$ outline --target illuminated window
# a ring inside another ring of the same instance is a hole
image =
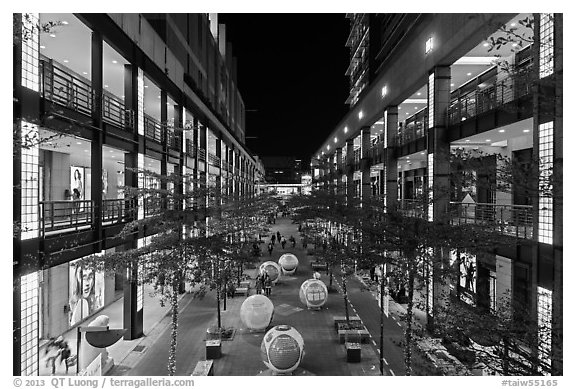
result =
[[[428,86],[428,128],[432,128],[433,127],[435,123],[434,116],[434,73],[433,73],[429,75]]]
[[[433,194],[433,190],[434,176],[433,178],[434,170],[434,157],[432,153],[428,155],[428,198],[428,220],[433,222],[434,218],[434,211]]]
[[[545,365],[549,366],[551,363],[551,358],[550,356],[552,345],[552,291],[538,286],[538,301],[537,305],[538,325],[538,339],[539,343],[538,347],[538,351],[540,366]]]
[[[548,122],[539,125],[539,155],[540,163],[539,186],[538,230],[538,241],[542,243],[553,244],[553,203],[551,194],[552,188],[551,179],[553,167],[553,122]]]
[[[22,16],[22,72],[21,85],[34,91],[39,92],[39,32],[38,28],[39,18],[39,14],[35,13],[24,13]]]
[[[21,120],[21,137],[22,141],[21,154],[21,239],[24,240],[38,237],[39,227],[38,213],[39,201],[39,155],[38,136],[39,138],[38,126]]]
[[[541,79],[553,73],[554,65],[554,28],[553,15],[549,13],[542,13],[540,20],[540,34],[539,73]]]
[[[138,135],[144,135],[144,74],[142,69],[139,68],[137,69],[138,73],[137,79],[138,99]]]
[[[433,37],[431,37],[426,41],[425,48],[425,53],[428,54],[431,50],[432,52],[433,46]]]
[[[21,299],[20,303],[21,313],[20,323],[21,331],[21,375],[29,376],[38,375],[38,353],[39,321],[39,300],[38,296],[39,284],[38,273],[34,272],[20,278],[20,287]]]

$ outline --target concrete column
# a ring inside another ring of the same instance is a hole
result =
[[[384,183],[385,187],[384,191],[385,197],[385,205],[387,209],[393,210],[397,209],[398,189],[398,175],[397,160],[393,154],[395,136],[398,130],[398,106],[390,106],[385,112],[385,160]]]
[[[352,138],[346,141],[347,152],[346,155],[346,192],[347,200],[350,205],[354,196],[354,184],[353,179],[354,171],[353,167],[354,151],[354,139]]]
[[[102,193],[102,175],[103,163],[102,159],[103,131],[96,131],[91,143],[91,191],[90,196],[94,206],[93,232],[94,252],[99,252],[103,249],[102,240],[102,202],[103,198]],[[102,106],[101,106],[103,90],[103,40],[101,34],[97,32],[92,32],[91,57],[91,70],[92,84],[94,95],[94,108],[92,112],[92,125],[97,128],[102,128]],[[87,178],[83,177],[84,181]]]
[[[442,66],[433,69],[429,76],[428,87],[428,105],[429,109],[428,136],[428,189],[429,193],[428,214],[428,220],[433,220],[437,222],[449,222],[447,213],[450,197],[450,181],[449,177],[450,167],[450,145],[447,139],[446,126],[446,114],[450,101],[450,67]],[[449,266],[449,250],[442,250],[434,253],[435,259],[430,275],[432,283],[428,289],[428,296],[429,308],[427,313],[429,327],[434,328],[434,313],[437,308],[448,304],[449,288],[449,282],[437,276],[444,265]]]
[[[336,178],[337,182],[336,187],[336,192],[338,195],[343,194],[342,179],[342,178],[344,163],[342,156],[343,156],[343,152],[342,147],[336,149]]]
[[[370,173],[370,144],[371,146],[370,137],[370,127],[362,127],[361,130],[361,194],[360,196],[363,201],[369,200],[371,196]]]

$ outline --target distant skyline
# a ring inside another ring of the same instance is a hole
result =
[[[349,63],[349,50],[345,45],[349,29],[349,23],[344,14],[219,14],[219,23],[226,24],[226,38],[232,45],[232,52],[238,62],[238,86],[246,107],[246,142],[249,149],[260,156],[282,155],[295,157],[308,164],[311,156],[348,110],[345,100],[348,96],[348,78],[344,75]]]

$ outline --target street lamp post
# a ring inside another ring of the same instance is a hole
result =
[[[80,371],[80,353],[82,332],[86,333],[86,340],[91,345],[98,348],[105,348],[115,343],[123,336],[127,329],[111,329],[107,326],[77,326],[77,340],[76,351],[77,355],[76,364],[77,365],[76,374],[78,375]]]

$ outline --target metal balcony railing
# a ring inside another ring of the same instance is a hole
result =
[[[482,84],[488,84],[473,90],[452,99],[447,112],[449,124],[457,124],[463,121],[502,106],[513,101],[530,94],[531,88],[531,72],[529,67],[521,72],[507,76],[506,78],[496,81],[487,81]]]
[[[73,110],[87,115],[91,115],[93,107],[93,90],[90,83],[72,74],[55,62],[49,59],[42,59],[40,62],[41,72],[40,70],[41,79],[42,97],[48,100]]]
[[[144,121],[145,137],[156,142],[161,143],[163,138],[162,135],[162,127],[159,121],[145,114],[144,117]]]
[[[190,139],[186,139],[186,153],[189,157],[194,158],[196,157],[197,151],[197,146],[192,143],[194,142]]]
[[[427,205],[422,200],[410,199],[399,199],[397,206],[398,211],[406,216],[412,217],[423,218],[427,217]]]
[[[200,147],[199,147],[197,151],[198,159],[203,160],[201,161],[206,161],[206,150]]]
[[[144,198],[143,204],[144,208],[144,217],[147,217],[159,214],[162,208],[162,199],[161,199],[157,197],[146,197],[148,198]]]
[[[450,214],[452,224],[458,225],[470,223],[484,225],[506,235],[515,236],[519,238],[531,239],[533,236],[533,207],[526,205],[504,205],[488,203],[464,203],[450,202]]]
[[[398,133],[395,139],[396,146],[401,146],[415,140],[426,136],[426,132],[425,130],[428,119],[428,111],[427,107],[426,107],[404,122],[399,123]]]
[[[102,118],[104,121],[124,129],[132,130],[134,127],[134,112],[131,110],[125,109],[124,101],[113,95],[107,92],[104,92],[102,98]]]
[[[43,236],[51,233],[58,232],[73,231],[90,228],[94,219],[94,205],[92,201],[88,200],[61,200],[59,201],[45,201],[39,202],[40,230]]]
[[[220,167],[220,157],[217,156],[211,153],[208,153],[208,162],[212,165],[218,167]]]
[[[117,223],[126,222],[130,219],[135,217],[137,214],[136,202],[134,200],[120,199],[107,199],[102,201],[102,223],[110,224]]]

